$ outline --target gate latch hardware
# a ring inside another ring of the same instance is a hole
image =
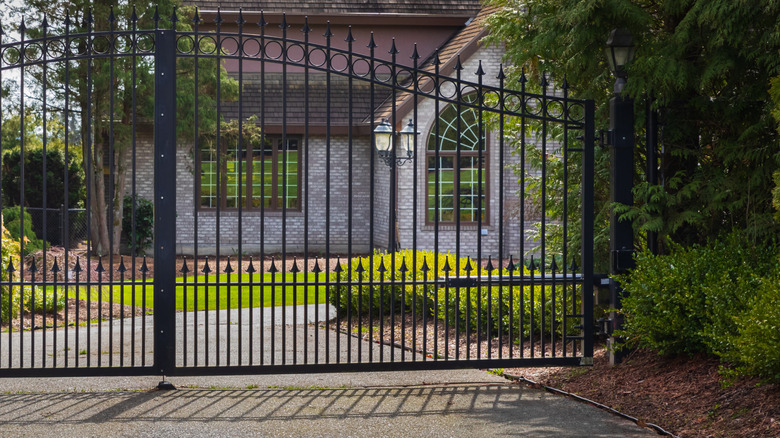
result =
[[[466,288],[478,286],[479,282],[476,278],[462,277],[464,278],[458,277],[453,278],[448,278],[446,281],[446,287],[451,288],[461,288],[466,287]]]
[[[611,318],[601,318],[597,320],[598,326],[598,334],[602,335],[611,336],[613,332],[613,326]]]

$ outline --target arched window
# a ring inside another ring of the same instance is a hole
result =
[[[479,110],[465,105],[450,104],[440,113],[436,123],[432,125],[427,144],[427,208],[426,223],[433,223],[437,221],[437,211],[439,223],[455,223],[459,217],[461,223],[475,223],[479,220],[487,221],[487,169],[485,165],[487,158],[487,144],[484,127],[480,133]],[[476,94],[471,94],[464,97],[464,102],[471,103],[477,100]]]

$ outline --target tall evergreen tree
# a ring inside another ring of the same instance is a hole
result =
[[[703,241],[725,230],[739,227],[758,239],[775,235],[779,226],[772,219],[771,191],[773,187],[772,175],[778,168],[778,133],[771,115],[770,80],[780,72],[780,3],[760,0],[490,0],[499,10],[489,21],[491,42],[505,44],[508,61],[518,67],[514,74],[519,75],[520,65],[532,73],[547,72],[560,80],[565,75],[571,91],[578,97],[596,99],[601,128],[606,128],[606,111],[614,80],[607,66],[603,47],[612,28],[627,28],[632,32],[636,45],[636,57],[628,67],[628,84],[623,93],[636,101],[638,141],[642,141],[644,129],[644,104],[646,96],[652,96],[661,121],[662,159],[662,179],[657,186],[648,184],[640,173],[635,191],[636,205],[617,209],[641,231],[658,231],[663,238],[689,244]],[[637,162],[643,163],[644,147],[637,146]]]

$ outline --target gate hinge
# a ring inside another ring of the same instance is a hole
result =
[[[597,334],[602,335],[611,336],[613,332],[613,322],[611,318],[601,318],[597,320]]]
[[[446,281],[446,287],[451,288],[460,288],[467,287],[465,288],[476,287],[480,284],[477,278],[463,277],[455,277],[453,278],[448,278]]]
[[[582,357],[580,361],[580,365],[583,366],[592,366],[593,364],[593,357]]]
[[[634,258],[634,251],[628,249],[612,250],[611,253],[611,261],[613,268],[614,272],[622,273],[629,269],[635,268]]]

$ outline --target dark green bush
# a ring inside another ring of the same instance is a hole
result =
[[[754,375],[774,381],[780,382],[780,277],[774,276],[763,281],[752,298],[748,310],[738,317],[736,321],[739,333],[733,340],[733,348],[724,355],[724,359],[736,365],[736,371],[741,374]]]
[[[65,205],[65,170],[67,165],[68,175],[68,208],[75,208],[80,206],[85,198],[84,173],[75,153],[71,151],[66,161],[63,152],[52,149],[46,151],[46,206],[43,197],[43,164],[44,156],[43,149],[27,149],[25,153],[25,179],[24,184],[25,206],[34,207],[60,208],[61,205]],[[21,157],[19,149],[3,153],[3,176],[2,181],[3,199],[4,205],[20,205],[21,201],[20,191]]]
[[[629,346],[651,348],[664,355],[704,353],[717,356],[737,367],[742,372],[770,377],[778,370],[778,328],[780,324],[780,312],[776,304],[780,297],[780,289],[775,278],[779,274],[776,247],[770,244],[756,245],[738,233],[733,233],[705,246],[695,246],[688,248],[673,246],[669,255],[654,256],[646,252],[638,254],[636,268],[628,274],[618,277],[628,294],[623,300],[624,328],[620,334]]]
[[[125,196],[123,200],[123,210],[122,233],[123,237],[129,246],[135,250],[136,255],[142,253],[152,242],[154,230],[154,207],[151,201],[135,196],[136,203],[135,214],[135,229],[133,229],[133,196]]]
[[[519,333],[519,314],[523,314],[522,336],[529,336],[533,320],[534,335],[551,335],[553,327],[559,336],[562,332],[561,319],[564,305],[571,309],[571,286],[564,295],[562,286],[550,287],[497,287],[446,288],[413,283],[448,277],[474,277],[479,275],[498,274],[496,270],[489,272],[483,268],[478,271],[475,263],[466,258],[457,259],[449,254],[436,254],[432,252],[405,250],[391,255],[376,252],[372,257],[356,258],[337,275],[337,279],[342,283],[329,288],[329,300],[341,313],[384,315],[401,311],[402,302],[404,311],[433,316],[463,330],[489,332],[493,334],[507,334],[511,323],[514,333]],[[364,285],[372,280],[381,284],[370,286]],[[546,322],[542,328],[542,313]],[[553,308],[555,312],[555,321],[553,324]],[[512,275],[519,276],[519,272],[515,271]],[[505,270],[502,275],[510,276]],[[388,282],[385,287],[380,282]],[[530,274],[526,267],[525,274]]]
[[[22,236],[21,228],[22,224],[19,205],[2,209],[4,225],[10,234],[11,238],[19,242]],[[35,233],[32,229],[32,219],[29,213],[25,210],[24,215],[24,255],[30,254],[43,248],[44,243]]]

